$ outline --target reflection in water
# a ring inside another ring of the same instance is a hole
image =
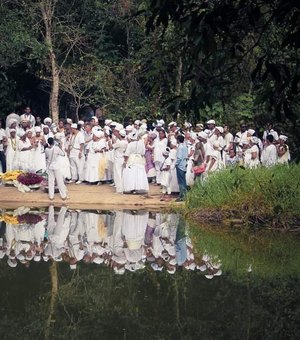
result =
[[[209,279],[222,274],[221,261],[204,253],[202,260],[195,259],[192,243],[187,233],[185,220],[178,214],[166,214],[141,211],[92,212],[88,211],[70,210],[66,207],[62,207],[59,211],[55,211],[54,207],[50,206],[47,212],[32,211],[28,208],[19,208],[12,212],[3,212],[1,219],[6,223],[6,228],[2,232],[0,258],[7,257],[7,264],[11,267],[15,267],[19,264],[28,267],[32,260],[36,262],[53,260],[57,262],[67,262],[71,269],[75,269],[80,261],[111,267],[116,274],[124,274],[126,270],[133,272],[143,269],[147,266],[156,271],[164,270],[173,275],[179,267],[194,271],[199,269]]]
[[[280,235],[280,242],[270,242],[270,234],[256,242],[246,242],[243,236],[198,228],[188,227],[179,215],[129,211],[120,212],[78,211],[62,208],[58,211],[51,206],[48,211],[20,208],[13,212],[3,211],[0,224],[1,251],[0,274],[0,339],[173,339],[300,339],[300,287],[299,283],[300,253],[299,242]],[[193,247],[188,235],[193,235]],[[218,254],[223,263],[216,257],[210,254]],[[273,270],[279,266],[281,274]],[[240,268],[244,276],[236,275],[242,273],[234,268]],[[216,276],[222,273],[221,266],[226,275]],[[251,264],[253,269],[247,267]]]

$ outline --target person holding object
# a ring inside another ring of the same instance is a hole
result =
[[[51,136],[48,140],[49,147],[45,150],[47,170],[48,176],[48,187],[49,199],[52,200],[54,199],[54,195],[55,181],[56,181],[59,191],[61,197],[64,201],[69,198],[67,194],[67,189],[64,182],[64,176],[61,170],[62,164],[62,159],[65,155],[64,151],[61,149],[60,144],[54,146],[54,140]]]

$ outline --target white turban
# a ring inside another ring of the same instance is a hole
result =
[[[215,125],[215,120],[211,119],[212,120],[208,120],[207,123],[207,124],[211,124]]]
[[[248,129],[247,131],[252,137],[254,135],[255,131],[254,129]]]
[[[198,133],[198,139],[200,137],[206,140],[208,137],[207,133],[206,133],[203,131],[202,131]]]
[[[105,135],[103,131],[99,129],[99,130],[92,131],[94,132],[92,133],[96,136],[94,137],[101,138],[105,136],[103,135]]]
[[[125,129],[121,129],[119,132],[119,134],[123,137],[127,136],[126,135],[126,133]]]
[[[78,127],[79,126],[75,123],[72,123],[71,126],[71,128],[77,129]]]
[[[134,130],[134,127],[131,125],[127,125],[129,126],[126,126],[125,130],[128,132],[130,132]]]
[[[280,139],[284,141],[285,143],[287,141],[288,137],[284,135],[280,135],[279,138]]]
[[[52,119],[49,117],[48,117],[44,119],[44,124],[50,123],[51,125],[52,123]]]
[[[215,129],[216,129],[221,133],[225,132],[224,131],[223,127],[215,127]]]
[[[36,126],[35,128],[35,132],[38,133],[40,133],[42,131],[40,126]]]

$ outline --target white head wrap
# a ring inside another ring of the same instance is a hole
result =
[[[103,131],[99,129],[100,130],[97,130],[93,131],[93,133],[97,138],[101,138],[105,136],[103,135],[105,135]]]
[[[112,120],[110,119],[106,119],[105,121],[105,125],[109,126],[110,124],[111,126]]]
[[[50,117],[46,117],[44,120],[44,124],[48,125],[46,124],[48,123],[52,124],[52,119]]]
[[[285,135],[279,135],[279,139],[283,140],[285,143],[287,141],[288,137]]]
[[[126,133],[125,129],[121,129],[119,132],[119,134],[123,137],[127,136],[126,135]]]
[[[215,127],[215,129],[216,129],[221,133],[225,132],[224,131],[223,127]]]
[[[134,130],[134,127],[131,125],[127,125],[129,126],[126,126],[125,130],[128,132],[130,132]]]
[[[215,125],[215,120],[211,119],[207,121],[207,124],[211,124]]]
[[[207,140],[208,136],[207,133],[206,133],[203,131],[202,131],[198,133],[198,139],[200,137],[206,140]]]

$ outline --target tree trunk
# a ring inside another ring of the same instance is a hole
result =
[[[182,60],[182,56],[180,55],[178,59],[177,71],[176,76],[175,93],[176,96],[181,96],[182,82],[182,71],[183,65]],[[177,112],[180,106],[181,99],[177,98],[175,104],[175,113]]]
[[[56,61],[56,57],[53,46],[53,38],[52,40],[53,32],[53,20],[54,12],[57,0],[42,0],[40,3],[40,8],[45,28],[45,42],[48,47],[49,52],[48,53],[50,63],[51,81],[51,87],[49,107],[49,113],[54,122],[58,124],[59,118],[59,106],[58,101],[60,80],[59,75],[59,69]]]

